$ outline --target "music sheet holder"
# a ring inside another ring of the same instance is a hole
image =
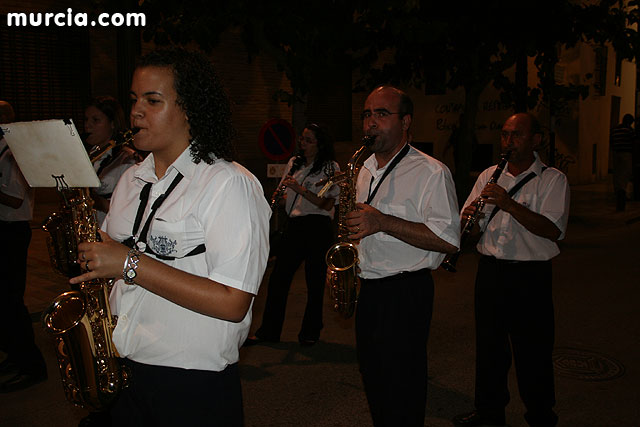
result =
[[[60,189],[66,187],[100,187],[100,182],[74,124],[70,119],[18,122],[0,125],[0,137],[4,137],[20,169],[26,180],[31,187],[56,187]]]

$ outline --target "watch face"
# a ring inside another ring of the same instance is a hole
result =
[[[135,270],[133,269],[128,269],[126,273],[127,278],[131,280],[135,278],[137,274]]]

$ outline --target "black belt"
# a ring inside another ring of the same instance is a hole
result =
[[[371,283],[383,282],[403,280],[416,276],[423,275],[431,275],[431,269],[427,268],[418,270],[412,271],[404,271],[393,275],[380,278],[369,279],[361,278],[361,280]]]
[[[331,217],[326,215],[318,214],[308,214],[306,215],[305,215],[290,217],[289,218],[290,221],[298,221],[302,222],[307,221],[321,221],[319,220],[326,221],[331,221]]]
[[[482,259],[483,258],[488,261],[497,263],[498,264],[521,264],[538,263],[547,262],[550,260],[513,260],[499,259],[493,256],[486,255],[482,255]]]

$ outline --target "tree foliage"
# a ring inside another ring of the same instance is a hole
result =
[[[502,91],[505,101],[532,109],[542,99],[549,103],[588,95],[586,86],[559,86],[554,79],[554,67],[558,63],[558,46],[572,46],[581,41],[597,44],[611,43],[622,58],[638,59],[640,48],[637,29],[628,25],[640,23],[639,0],[629,0],[625,7],[620,0],[571,1],[567,0],[501,0],[436,2],[432,0],[282,0],[267,2],[256,0],[220,0],[212,4],[203,0],[186,0],[179,2],[164,0],[143,0],[140,7],[147,15],[148,25],[144,37],[161,44],[170,42],[184,44],[195,40],[204,50],[210,50],[219,41],[221,33],[232,27],[240,31],[251,58],[261,52],[270,55],[289,78],[293,94],[278,94],[289,103],[302,99],[316,81],[331,73],[334,68],[348,64],[360,74],[353,90],[366,90],[383,83],[411,86],[424,90],[465,88],[465,112],[457,148],[456,177],[459,199],[467,193],[478,100],[481,93],[490,83]],[[540,83],[534,88],[526,87],[526,78],[516,82],[506,77],[505,72],[519,62],[526,64],[526,58],[535,58]]]

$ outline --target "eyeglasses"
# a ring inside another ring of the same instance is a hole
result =
[[[372,116],[376,119],[383,119],[391,115],[397,114],[399,115],[405,113],[399,112],[391,112],[385,109],[377,109],[372,111],[368,110],[364,111],[361,115],[361,120],[370,119]]]
[[[519,131],[510,131],[512,132],[506,131],[501,131],[500,136],[502,140],[508,140],[510,136],[513,140],[522,140],[527,134],[527,133]]]
[[[317,140],[309,138],[310,137],[305,137],[302,135],[301,134],[298,138],[299,143],[300,142],[304,142],[303,141],[307,143],[308,144],[313,144],[317,143]]]

